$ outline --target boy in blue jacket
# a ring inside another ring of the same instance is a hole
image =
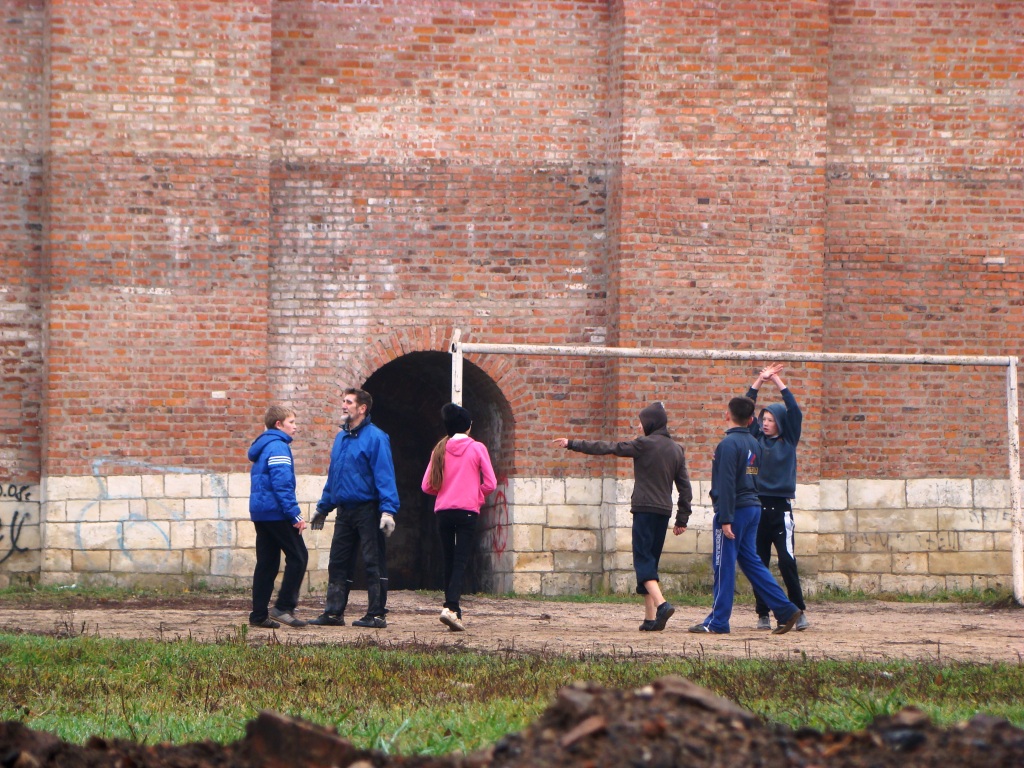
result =
[[[253,576],[252,609],[249,618],[249,625],[276,630],[283,623],[295,628],[305,626],[306,622],[294,617],[299,591],[307,567],[308,553],[301,534],[306,526],[296,498],[296,481],[290,444],[297,429],[294,410],[272,404],[264,415],[265,431],[254,440],[248,451],[248,457],[251,462],[249,511],[256,530],[256,563]],[[268,610],[283,551],[286,561],[284,574],[274,607]]]
[[[791,502],[796,496],[797,450],[802,430],[802,412],[793,394],[781,379],[782,364],[777,363],[764,367],[745,395],[756,402],[759,389],[764,382],[770,381],[776,385],[783,399],[782,403],[771,403],[761,410],[759,419],[752,420],[750,431],[761,447],[760,466],[756,482],[762,510],[756,538],[756,550],[763,563],[769,565],[773,545],[777,553],[779,569],[789,598],[801,611],[806,611],[795,554],[795,525]],[[768,605],[755,593],[758,619],[756,629],[771,630]],[[802,632],[810,626],[804,614],[794,628]]]
[[[755,481],[759,468],[760,447],[749,431],[755,407],[754,401],[743,396],[730,399],[726,419],[729,426],[725,436],[716,448],[712,464],[712,484],[710,493],[714,508],[714,548],[713,561],[714,579],[712,611],[703,622],[689,628],[692,633],[729,634],[735,587],[735,572],[737,563],[756,591],[773,611],[779,623],[773,634],[782,634],[790,631],[803,614],[801,610],[788,600],[770,572],[756,554],[755,539],[761,510]]]

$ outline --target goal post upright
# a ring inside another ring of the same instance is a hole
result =
[[[1024,606],[1024,521],[1021,504],[1021,472],[1017,375],[1018,358],[1011,356],[881,354],[674,349],[670,348],[640,348],[569,345],[503,344],[463,342],[460,328],[454,330],[449,350],[452,356],[452,402],[462,404],[463,367],[464,353],[540,356],[572,356],[617,358],[759,361],[766,362],[780,361],[793,362],[911,365],[940,365],[1006,367],[1007,445],[1010,505],[1011,509],[1011,557],[1014,600]]]

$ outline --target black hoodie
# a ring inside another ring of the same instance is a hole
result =
[[[631,512],[655,513],[670,517],[672,513],[672,489],[674,484],[678,492],[678,499],[675,525],[685,527],[691,514],[692,490],[686,469],[684,449],[670,437],[667,425],[667,414],[662,403],[657,402],[645,407],[638,415],[646,435],[629,441],[616,442],[569,440],[568,447],[572,450],[591,455],[612,455],[632,458],[634,466],[634,488],[631,500]]]

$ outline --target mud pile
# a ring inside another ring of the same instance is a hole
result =
[[[1024,732],[1004,720],[982,716],[948,730],[936,727],[919,711],[910,709],[875,721],[869,729],[854,733],[822,733],[768,725],[743,709],[683,679],[669,676],[637,691],[616,691],[578,683],[563,689],[538,721],[522,732],[506,736],[488,750],[476,754],[439,757],[399,757],[357,749],[330,730],[266,711],[247,725],[245,738],[232,744],[142,745],[127,741],[93,738],[83,745],[74,745],[14,722],[0,723],[0,768],[310,768],[328,766],[343,768],[544,768],[548,766],[687,768],[797,767],[886,768],[1007,768],[1024,766]]]

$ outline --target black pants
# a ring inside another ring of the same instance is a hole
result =
[[[772,546],[777,552],[779,570],[786,588],[789,600],[801,610],[805,610],[805,606],[795,556],[795,530],[792,509],[789,500],[775,497],[761,497],[762,511],[756,537],[756,550],[759,557],[766,567],[770,564]],[[770,612],[768,607],[755,591],[757,615],[767,617]]]
[[[283,577],[275,605],[279,611],[293,612],[297,606],[299,591],[307,568],[308,552],[301,534],[289,520],[254,522],[256,533],[256,563],[253,576],[251,622],[260,622],[268,617],[268,608],[274,585],[280,566],[281,552],[285,555],[286,563]]]
[[[646,512],[633,512],[632,517],[632,545],[633,563],[637,581],[636,594],[647,595],[648,591],[644,585],[649,580],[659,581],[659,566],[668,527],[668,519],[666,515]]]
[[[368,601],[367,615],[381,617],[385,616],[386,570],[382,569],[383,559],[382,535],[379,528],[381,516],[376,501],[337,509],[336,518],[330,553],[325,613],[335,616],[343,615],[347,605],[357,551],[361,552],[366,570]]]
[[[445,607],[454,612],[461,618],[460,600],[465,580],[466,569],[474,545],[476,528],[479,514],[465,510],[456,509],[436,510],[439,534],[441,538],[444,560]]]

